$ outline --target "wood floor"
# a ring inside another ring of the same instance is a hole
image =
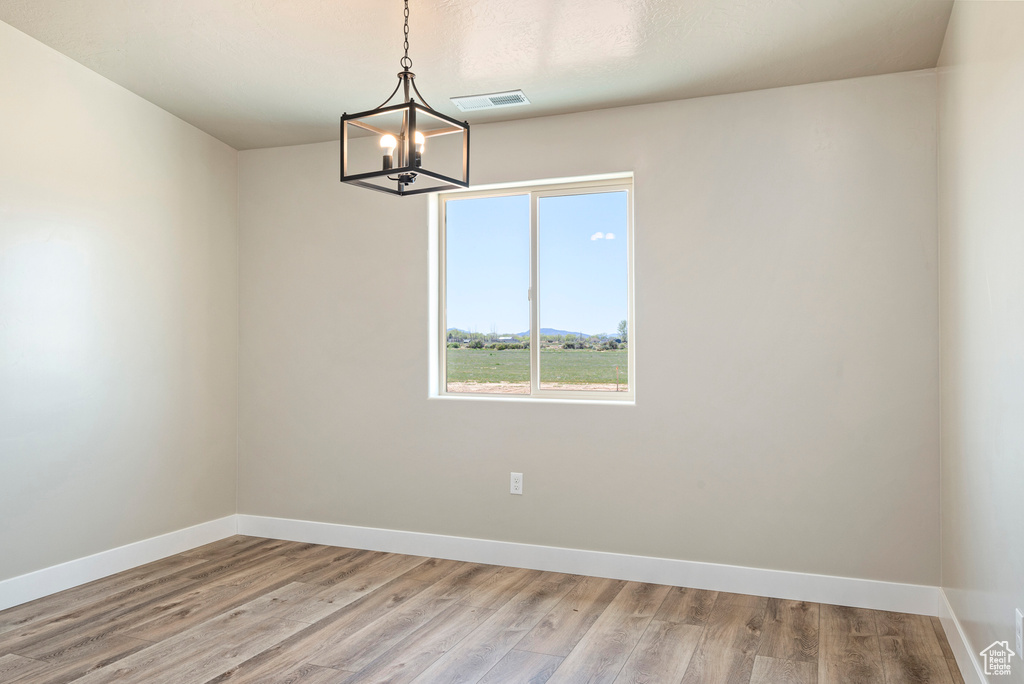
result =
[[[237,536],[0,612],[0,682],[189,684],[194,683],[474,683],[761,684],[812,683],[963,683],[941,627],[935,618],[468,563]]]

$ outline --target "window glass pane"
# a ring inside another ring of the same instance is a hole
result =
[[[626,318],[628,309],[627,212],[627,192],[612,192],[546,197],[538,199],[539,266],[538,277],[540,332],[540,389],[604,391],[628,391]]]
[[[530,393],[529,324],[530,204],[528,195],[449,200],[446,204],[446,386],[449,393]]]

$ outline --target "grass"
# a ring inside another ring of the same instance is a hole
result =
[[[616,382],[616,366],[619,366],[619,382],[627,383],[627,352],[623,350],[597,351],[583,350],[553,350],[541,349],[541,381],[546,382],[572,384]],[[530,382],[530,367],[529,350],[482,350],[460,348],[447,350],[447,381],[452,382],[476,382],[485,383],[508,382]]]
[[[600,383],[611,384],[616,382],[616,366],[618,366],[618,381],[627,384],[627,350],[590,351],[586,350],[540,350],[540,376],[541,382],[563,383],[567,384],[582,383]]]

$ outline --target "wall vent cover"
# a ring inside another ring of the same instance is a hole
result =
[[[473,111],[531,104],[529,100],[521,90],[496,93],[456,97],[449,98],[461,111]]]

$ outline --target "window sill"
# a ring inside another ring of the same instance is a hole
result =
[[[634,397],[618,399],[614,398],[588,398],[570,397],[564,398],[544,396],[512,395],[508,396],[479,394],[480,395],[460,394],[433,394],[428,396],[428,400],[472,401],[518,403],[579,404],[596,405],[631,406],[636,404]]]

